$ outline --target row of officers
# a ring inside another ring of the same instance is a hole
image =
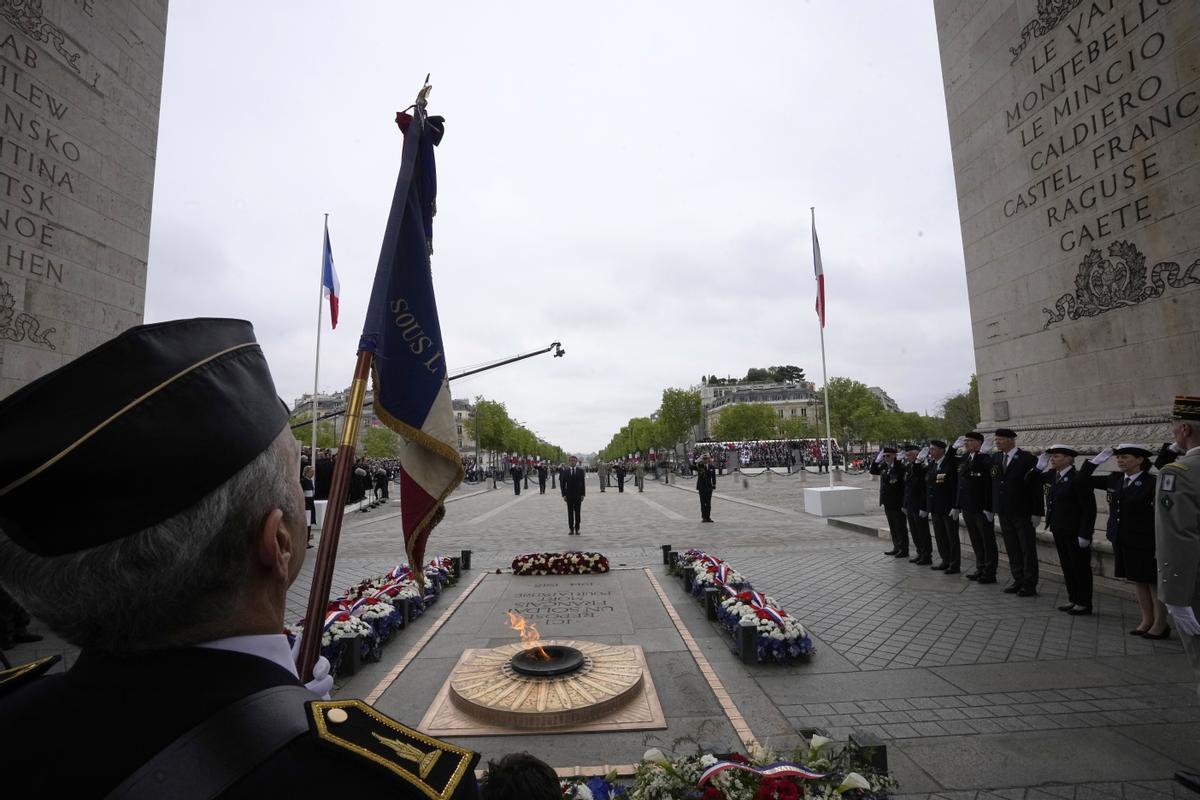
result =
[[[1151,466],[1161,469],[1184,452],[1183,445],[1168,443],[1156,454],[1146,447],[1130,443],[1108,448],[1076,468],[1077,450],[1058,443],[1037,456],[1018,448],[1016,431],[1002,428],[989,437],[972,430],[947,447],[946,441],[933,440],[926,446],[883,447],[869,470],[880,478],[879,501],[886,515],[893,544],[886,554],[953,575],[961,573],[960,525],[966,526],[976,568],[964,577],[983,585],[997,583],[998,555],[994,521],[998,520],[1012,579],[1002,591],[1021,597],[1037,597],[1039,570],[1035,530],[1043,523],[1053,536],[1069,601],[1058,609],[1072,615],[1092,615],[1092,541],[1097,515],[1096,491],[1102,491],[1109,510],[1105,536],[1113,545],[1116,577],[1134,582],[1143,619],[1130,634],[1147,638],[1168,638],[1167,608],[1156,597],[1155,505],[1157,476],[1151,473]],[[1096,475],[1097,468],[1116,457],[1116,471]],[[939,562],[932,563],[935,546]]]

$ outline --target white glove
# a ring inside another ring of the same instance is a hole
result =
[[[334,677],[330,674],[331,666],[328,660],[323,656],[319,656],[313,667],[313,679],[305,684],[305,688],[325,701],[330,699],[330,692],[334,685]],[[299,658],[302,634],[296,638],[291,649],[291,654],[294,662]]]
[[[884,457],[884,452],[881,450],[874,459],[874,463],[878,463],[882,461]]]
[[[920,518],[924,519],[928,519],[929,515],[928,511],[919,511],[919,514]]]
[[[1090,547],[1091,541],[1088,539],[1081,537],[1077,537],[1078,546],[1082,549],[1086,549]]]
[[[1200,636],[1200,620],[1197,620],[1194,610],[1189,606],[1185,606],[1167,605],[1167,610],[1175,622],[1177,627],[1181,633],[1191,636]]]
[[[994,448],[994,436],[991,434],[986,434],[981,445],[980,452],[987,454]]]
[[[994,522],[994,513],[990,511],[984,511],[983,513],[985,517],[989,524]]]
[[[1050,457],[1048,453],[1044,453],[1039,456],[1036,465],[1036,469],[1039,471],[1044,471],[1048,468]]]
[[[1037,515],[1032,515],[1031,518],[1032,525],[1035,529],[1041,525],[1044,517]]]
[[[961,509],[952,509],[948,516],[952,518],[957,524],[961,517]]]
[[[1109,460],[1113,455],[1113,450],[1110,448],[1105,448],[1093,458],[1089,459],[1089,463],[1098,466]]]
[[[959,436],[953,443],[952,447],[955,449],[962,448],[965,444],[966,439],[964,434],[964,436]]]
[[[1169,449],[1177,455],[1182,455],[1185,451],[1184,447],[1176,442],[1172,442]]]
[[[918,454],[917,459],[918,461],[922,461],[926,459],[928,455],[929,450],[928,446],[921,448]]]

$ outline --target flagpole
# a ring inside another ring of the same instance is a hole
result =
[[[321,328],[324,298],[324,260],[325,248],[328,241],[328,212],[325,217],[321,264],[321,273],[319,279],[317,331],[314,371],[314,388],[312,398],[312,426],[310,464],[315,468],[317,457],[318,397],[319,364]]]
[[[823,393],[827,434],[827,448],[829,483],[830,488],[833,488],[833,471],[834,467],[833,458],[830,413],[828,392],[829,388],[823,330],[824,326],[824,308],[822,308],[822,315],[818,317],[819,326],[824,389]],[[815,207],[810,207],[812,229],[815,231]]]

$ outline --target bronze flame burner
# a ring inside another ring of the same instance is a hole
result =
[[[584,664],[584,655],[579,649],[564,645],[546,645],[541,648],[533,647],[522,651],[513,656],[510,661],[512,669],[519,674],[534,677],[550,677],[568,674],[579,670]],[[551,656],[548,660],[539,657],[539,648]]]

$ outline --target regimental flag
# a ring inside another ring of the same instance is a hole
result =
[[[329,301],[332,328],[336,328],[338,319],[340,284],[334,265],[331,249],[327,221],[325,227],[322,272],[322,293]]]
[[[823,269],[817,233],[815,227],[815,212],[812,224],[812,239],[814,266],[817,288],[815,308],[821,327],[825,328],[826,318],[825,290]]]
[[[455,446],[455,426],[429,257],[432,252],[432,220],[435,212],[436,184],[434,149],[445,131],[442,117],[427,117],[422,102],[411,116],[400,112],[395,120],[405,135],[400,168],[359,349],[373,352],[374,409],[379,419],[402,437],[400,477],[402,526],[409,563],[417,580],[421,581],[425,547],[429,534],[445,515],[444,500],[465,477]]]

